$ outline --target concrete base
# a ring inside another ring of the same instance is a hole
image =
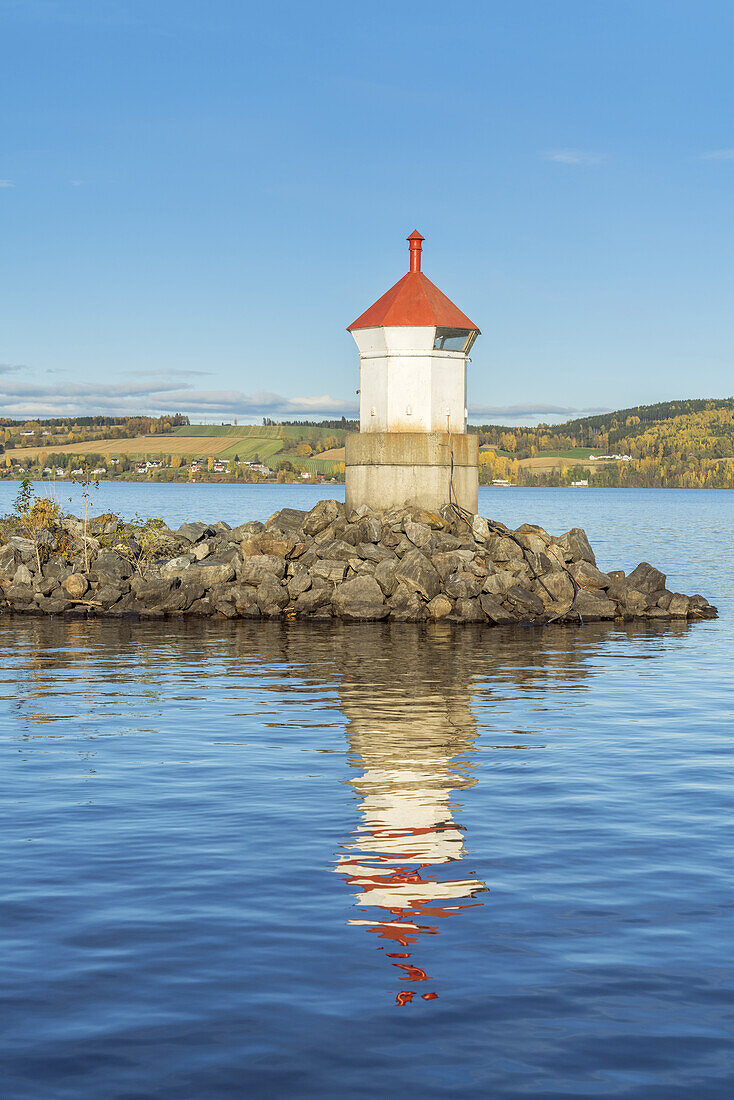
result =
[[[409,502],[429,510],[437,510],[451,500],[474,514],[478,508],[478,436],[443,432],[425,433],[355,433],[346,437],[346,486],[345,501],[348,509],[365,504],[376,510],[400,507]],[[451,487],[453,454],[453,489]]]

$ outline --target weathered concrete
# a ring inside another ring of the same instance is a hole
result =
[[[465,510],[476,514],[478,503],[478,436],[469,434],[389,432],[349,434],[346,439],[346,484],[345,501],[348,509],[365,505],[377,511],[402,506],[407,501],[427,510],[437,511],[452,500]]]

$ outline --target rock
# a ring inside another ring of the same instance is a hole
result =
[[[464,622],[484,622],[485,618],[479,599],[469,599],[461,598],[456,600],[454,606],[453,617]]]
[[[480,542],[487,543],[491,537],[490,527],[486,519],[478,515],[474,515],[472,522],[472,532],[475,539]]]
[[[563,571],[559,571],[543,576],[543,583],[547,592],[552,600],[561,603],[570,603],[574,596],[575,589],[571,578],[567,572]],[[539,590],[538,595],[545,601],[544,593]]]
[[[69,600],[62,598],[41,597],[38,601],[38,608],[45,614],[54,615],[63,613],[74,606]]]
[[[514,585],[505,593],[505,601],[509,603],[520,612],[530,612],[540,616],[545,610],[545,605],[542,599],[535,593],[527,589]]]
[[[631,586],[639,590],[650,594],[664,590],[666,586],[666,575],[650,565],[648,562],[642,562],[627,576],[627,583]]]
[[[14,580],[14,584],[31,585],[33,581],[33,576],[31,572],[25,564],[20,564],[15,571]]]
[[[258,555],[251,557],[245,558],[237,569],[237,578],[239,582],[258,586],[267,575],[271,575],[281,580],[285,575],[286,563],[284,559],[269,555]]]
[[[452,574],[462,570],[466,563],[465,552],[452,551],[433,553],[431,557],[431,561],[438,573],[441,579],[445,581]]]
[[[382,590],[377,582],[373,577],[365,576],[358,576],[337,586],[332,596],[332,605],[335,613],[343,618],[351,620],[385,619],[389,613],[389,609],[385,604]]]
[[[70,598],[75,599],[79,599],[83,597],[87,590],[88,586],[88,582],[86,577],[80,573],[73,573],[64,580],[62,586]]]
[[[212,563],[205,561],[201,565],[191,566],[186,572],[187,580],[201,583],[207,589],[219,584],[234,580],[236,572],[234,565],[230,563]]]
[[[449,597],[453,599],[471,599],[477,597],[482,587],[482,583],[480,579],[470,573],[464,572],[457,572],[450,575],[446,580],[444,584],[444,593]]]
[[[397,585],[395,575],[398,564],[398,560],[396,557],[379,562],[375,568],[374,577],[385,596],[390,596],[394,592]]]
[[[320,500],[306,515],[300,527],[305,534],[312,537],[319,533],[337,520],[344,512],[343,505],[334,500]]]
[[[295,559],[301,556],[306,550],[306,544],[291,533],[285,533],[280,535],[265,531],[251,539],[250,543],[255,545],[260,553],[290,559]]]
[[[404,532],[408,539],[416,546],[422,549],[427,549],[432,546],[433,536],[433,532],[429,526],[417,523],[407,519],[404,524]]]
[[[380,542],[382,535],[382,525],[379,519],[375,516],[364,516],[356,526],[357,528],[356,534],[359,543],[369,543],[376,544]]]
[[[16,550],[11,546],[7,545],[0,548],[0,573],[5,574],[15,569],[15,564]]]
[[[326,607],[330,607],[333,589],[322,581],[314,581],[312,587],[297,598],[295,608],[297,614],[311,614],[316,611]]]
[[[390,609],[390,618],[396,621],[422,621],[426,616],[426,610],[415,590],[409,588],[401,583],[387,602]]]
[[[125,592],[122,588],[112,584],[107,584],[100,587],[94,594],[93,598],[95,603],[99,604],[102,610],[107,611],[116,603],[121,599]]]
[[[357,553],[362,559],[376,563],[386,560],[395,560],[395,556],[392,550],[374,543],[368,543],[364,542],[356,545],[355,549]]]
[[[266,530],[272,528],[282,531],[298,531],[302,530],[305,520],[308,514],[305,510],[301,510],[288,508],[284,508],[270,516],[265,525]]]
[[[121,554],[113,550],[102,549],[98,554],[94,566],[95,573],[102,574],[107,578],[121,580],[129,578],[133,571],[131,563]]]
[[[32,540],[19,536],[10,536],[8,539],[8,546],[20,552],[24,559],[28,556],[35,555],[35,547]]]
[[[688,615],[690,604],[689,598],[683,594],[675,593],[672,596],[667,609],[672,618],[686,618]]]
[[[346,542],[339,540],[328,540],[317,545],[316,552],[319,558],[333,560],[341,560],[347,562],[358,556],[357,552],[354,546]]]
[[[515,614],[504,608],[498,600],[490,594],[486,593],[482,593],[479,598],[479,603],[483,612],[490,621],[498,625],[506,625],[516,622],[518,618]]]
[[[419,549],[413,549],[405,554],[399,563],[395,571],[395,581],[402,582],[419,592],[426,600],[430,600],[439,593],[441,586],[441,580],[437,571],[429,559]]]
[[[182,539],[189,543],[195,543],[210,534],[214,534],[216,532],[201,522],[192,522],[190,523],[185,523],[176,530],[175,535],[180,539]]]
[[[6,587],[4,591],[5,597],[14,608],[21,607],[35,603],[35,594],[31,585],[13,584]]]
[[[147,579],[140,576],[135,576],[131,579],[130,586],[131,594],[137,600],[148,606],[154,606],[167,598],[174,585],[173,578],[163,578]]]
[[[431,547],[431,555],[433,556],[439,553],[448,552],[455,550],[460,549],[462,545],[462,540],[451,534],[443,531],[433,532]]]
[[[289,603],[289,595],[287,590],[273,574],[266,574],[255,592],[258,605],[263,615],[268,616],[277,615]]]
[[[452,613],[453,605],[450,599],[443,594],[439,594],[432,599],[428,604],[426,609],[429,617],[435,620],[443,619]]]
[[[226,532],[224,536],[229,543],[234,544],[238,543],[259,533],[264,529],[264,523],[257,521],[251,521],[242,524]]]
[[[514,540],[506,536],[491,537],[487,544],[487,553],[490,560],[494,562],[504,562],[523,559],[523,550]]]
[[[596,566],[585,560],[572,563],[568,566],[568,571],[574,578],[579,588],[590,589],[607,589],[612,582],[608,574],[602,573]]]
[[[187,554],[176,557],[163,564],[161,568],[161,575],[165,577],[175,578],[191,567],[193,558],[193,554]]]
[[[194,559],[197,561],[202,561],[210,555],[212,551],[212,542],[205,540],[196,544],[193,551]]]
[[[594,621],[615,619],[617,612],[616,603],[600,596],[596,596],[582,589],[577,595],[573,610],[573,612],[580,614],[585,621]]]
[[[504,595],[514,584],[514,576],[505,570],[500,570],[487,576],[484,580],[482,587],[482,591],[490,596],[499,597],[504,597]]]
[[[246,618],[259,618],[261,614],[259,605],[257,601],[256,591],[251,586],[234,584],[230,586],[230,595],[235,608],[239,617]]]
[[[187,613],[190,617],[210,617],[214,612],[214,607],[210,598],[201,598],[191,605]]]
[[[294,601],[299,596],[310,588],[312,584],[312,577],[308,570],[302,568],[297,570],[289,580],[287,585],[290,598]]]
[[[573,528],[555,540],[556,544],[562,548],[568,560],[579,561],[584,560],[596,566],[596,559],[585,532],[583,529]]]
[[[543,538],[534,531],[520,528],[515,533],[515,537],[520,544],[522,548],[532,554],[539,555],[545,555],[548,547],[548,540]],[[523,525],[526,528],[530,525]]]
[[[335,584],[341,583],[344,579],[347,571],[348,565],[347,561],[329,560],[318,560],[311,569],[311,576]]]

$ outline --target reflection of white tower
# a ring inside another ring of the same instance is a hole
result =
[[[347,437],[346,470],[346,501],[348,508],[365,504],[381,509],[403,505],[407,499],[436,510],[455,497],[459,504],[473,512],[477,512],[478,462],[477,437],[466,434],[466,375],[469,352],[480,329],[421,272],[422,236],[415,230],[409,238],[410,271],[348,327],[360,352],[360,433]]]
[[[421,936],[439,934],[438,920],[454,915],[472,903],[474,895],[486,888],[484,883],[462,871],[463,832],[453,819],[452,791],[472,786],[474,781],[467,772],[467,757],[473,754],[476,729],[466,693],[436,692],[419,700],[395,696],[388,691],[376,697],[373,685],[346,683],[340,691],[342,708],[350,720],[348,735],[355,765],[363,770],[351,783],[360,798],[361,821],[354,839],[344,844],[335,868],[355,891],[357,904],[366,914],[350,921],[401,947],[408,947]],[[406,960],[393,963],[408,983],[427,981],[430,975],[410,960],[411,952],[388,952],[388,958]],[[412,989],[399,992],[397,1002],[403,1005],[416,994]],[[422,994],[431,1000],[436,993]]]

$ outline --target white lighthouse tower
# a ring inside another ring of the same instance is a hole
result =
[[[416,230],[409,236],[410,268],[407,274],[349,326],[360,352],[360,432],[346,439],[346,503],[351,509],[365,503],[374,509],[385,509],[410,502],[433,511],[452,501],[475,514],[478,501],[478,439],[467,434],[466,372],[469,352],[480,329],[421,272],[422,236]]]

